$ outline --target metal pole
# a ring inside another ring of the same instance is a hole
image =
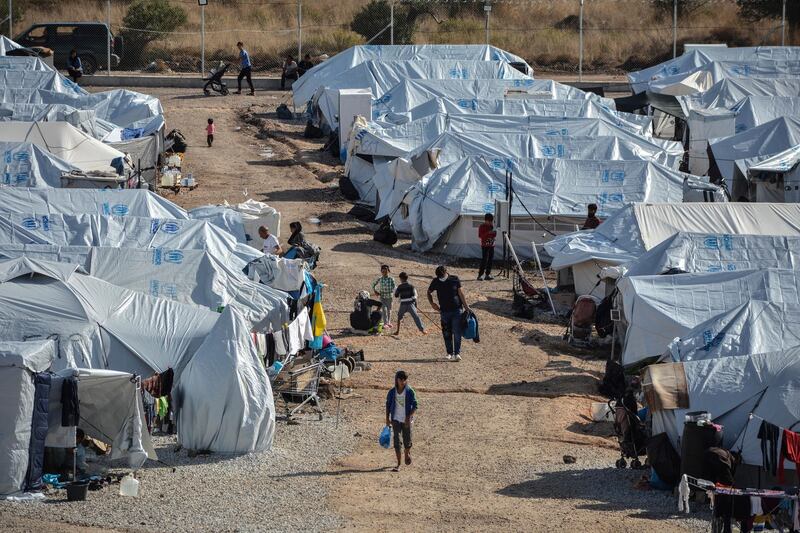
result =
[[[584,57],[583,30],[583,22],[584,0],[580,0],[579,21],[579,81],[582,81],[583,57]]]
[[[394,46],[394,0],[390,1],[390,44]]]
[[[201,75],[206,72],[205,63],[205,5],[200,5],[201,15]]]
[[[107,10],[107,25],[108,29],[107,50],[107,74],[110,78],[111,74],[111,47],[112,43],[111,30],[111,0],[107,0],[106,4]]]
[[[678,0],[673,0],[673,58],[677,58],[677,30],[678,8]]]
[[[781,31],[781,46],[785,46],[785,40],[786,18],[786,4],[787,4],[786,0],[783,0],[782,4],[782,8]]]
[[[14,36],[13,33],[13,14],[12,16],[13,8],[13,0],[8,0],[8,32],[9,30],[8,38],[12,40]]]
[[[297,50],[298,62],[302,56],[302,1],[298,0],[297,7],[297,24],[298,28],[297,43]]]
[[[490,14],[492,9],[491,0],[486,0],[484,5],[485,17],[485,42],[488,46],[490,43]]]

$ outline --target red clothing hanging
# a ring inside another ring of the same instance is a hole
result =
[[[788,459],[794,462],[797,469],[797,464],[800,463],[800,434],[787,430],[783,430],[783,437],[782,446],[778,468],[778,478],[780,482],[784,482],[784,460]]]

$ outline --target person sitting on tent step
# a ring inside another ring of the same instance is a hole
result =
[[[592,203],[587,205],[587,217],[581,230],[594,229],[600,225],[601,221],[596,215],[598,208],[597,204]]]
[[[381,309],[383,304],[379,301],[371,299],[368,291],[361,291],[354,302],[354,310],[350,315],[350,324],[353,329],[360,331],[365,331],[370,334],[378,334],[382,332],[383,325]]]

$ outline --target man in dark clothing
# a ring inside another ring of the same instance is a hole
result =
[[[82,77],[83,72],[82,63],[80,58],[77,53],[77,50],[73,49],[70,53],[68,60],[68,73],[70,77],[76,83],[78,82],[78,78]]]
[[[406,313],[410,314],[420,332],[425,336],[427,333],[422,323],[417,310],[417,291],[415,287],[408,282],[408,276],[405,272],[401,272],[399,276],[401,283],[396,288],[393,295],[398,298],[400,304],[397,319],[397,328],[394,334],[396,337],[400,332],[400,324],[402,319]]]
[[[492,268],[494,252],[495,240],[497,233],[494,228],[493,223],[493,214],[487,213],[484,217],[484,223],[479,226],[478,231],[478,236],[481,243],[481,247],[482,257],[477,280],[492,280],[491,272]]]
[[[240,62],[240,72],[238,76],[238,89],[236,94],[241,94],[242,85],[242,81],[245,77],[250,88],[250,95],[255,95],[252,79],[252,65],[249,53],[245,50],[242,42],[241,41],[236,44],[240,52],[239,51]]]
[[[594,229],[600,225],[601,221],[596,215],[598,208],[596,204],[592,203],[587,206],[587,217],[581,230]]]
[[[367,291],[361,291],[356,299],[354,303],[354,310],[350,315],[350,323],[352,328],[362,331],[366,331],[371,334],[379,334],[382,330],[382,315],[380,311],[382,304],[380,301],[371,299]]]
[[[459,278],[448,274],[446,267],[442,265],[437,267],[435,273],[436,277],[431,283],[427,292],[429,302],[434,310],[440,312],[441,327],[447,352],[447,360],[461,361],[460,349],[461,345],[461,316],[463,311],[469,311],[461,286]],[[433,292],[437,293],[438,304],[433,301]]]
[[[314,66],[313,61],[312,63],[310,54],[306,54],[302,60],[298,64],[298,72],[299,76],[303,75]]]

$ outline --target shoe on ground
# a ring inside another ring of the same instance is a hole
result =
[[[453,360],[453,355],[449,354],[447,354],[446,357],[447,360]]]
[[[480,274],[477,278],[478,281],[482,281],[483,280],[483,276],[481,275]]]
[[[494,277],[489,275],[486,275],[484,279],[488,281],[490,281],[494,279]]]
[[[453,356],[453,360],[457,362],[460,362],[462,359],[460,355],[458,354],[457,354]]]
[[[238,90],[233,93],[238,95],[241,94],[241,90]]]
[[[253,91],[252,91],[248,94],[251,96],[255,96],[255,92]]]

